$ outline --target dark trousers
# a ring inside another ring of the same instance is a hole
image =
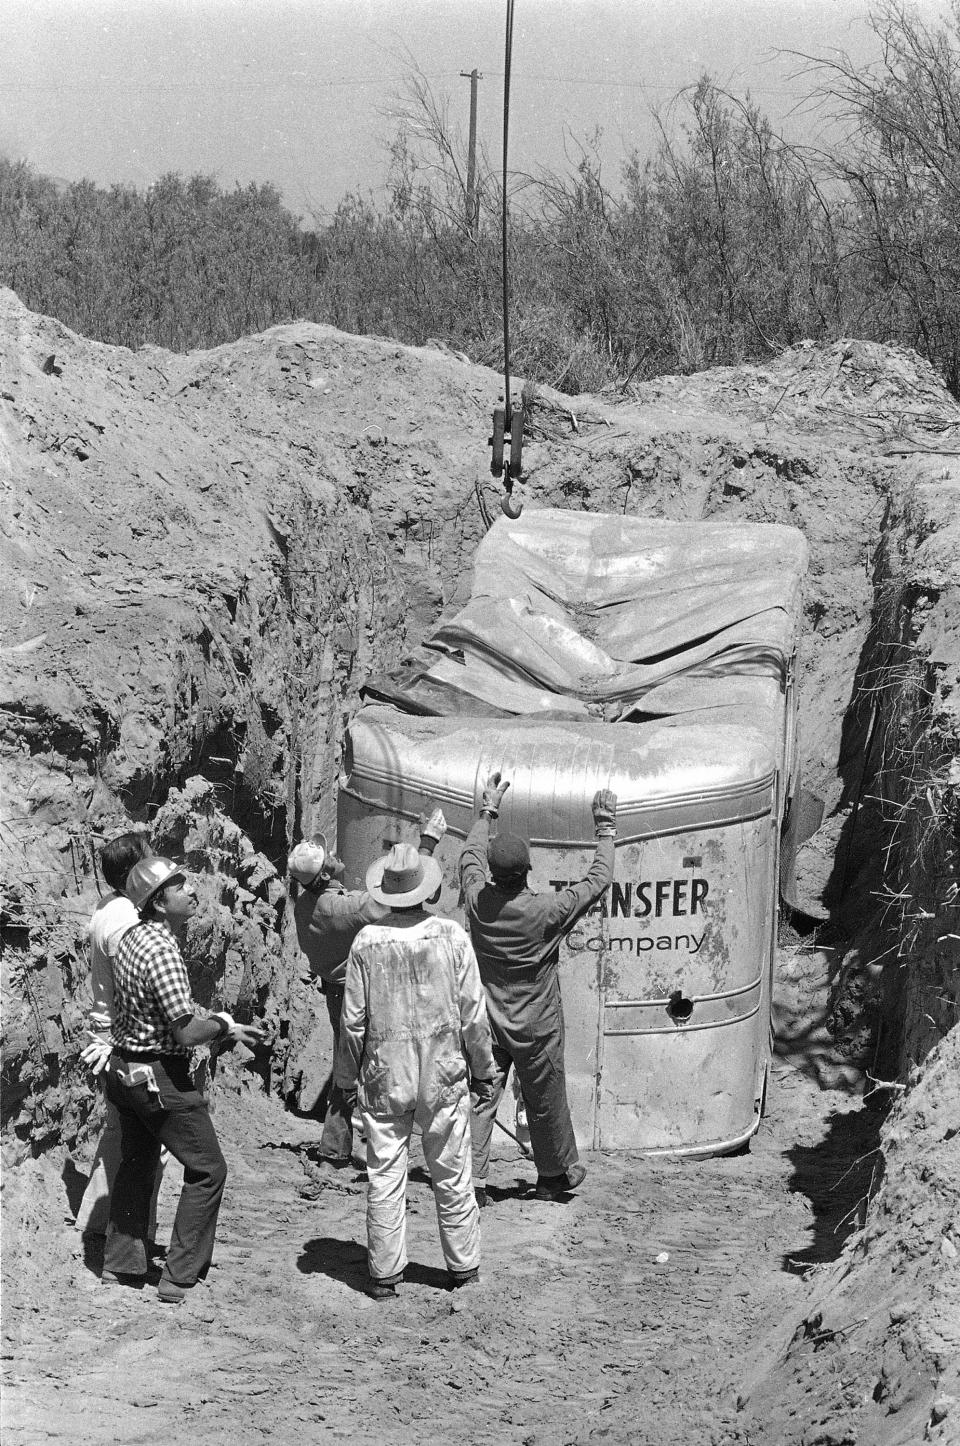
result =
[[[112,1191],[104,1255],[104,1269],[120,1274],[145,1275],[147,1268],[147,1236],[150,1206],[162,1145],[184,1166],[184,1181],[165,1262],[164,1278],[180,1286],[191,1287],[210,1264],[227,1169],[204,1097],[193,1087],[187,1058],[168,1056],[151,1064],[160,1094],[149,1090],[145,1084],[126,1086],[119,1077],[128,1067],[115,1055],[110,1061],[106,1084],[107,1096],[119,1111],[121,1127],[121,1161]]]
[[[533,1039],[523,1040],[502,1038],[494,1027],[493,1057],[496,1068],[490,1095],[481,1102],[474,1101],[471,1125],[474,1185],[483,1186],[487,1180],[494,1122],[511,1067],[515,1066],[526,1109],[532,1151],[539,1176],[557,1177],[579,1160],[566,1093],[563,1032],[562,1027]]]
[[[320,1147],[321,1155],[342,1159],[351,1156],[353,1138],[352,1117],[356,1099],[356,1091],[345,1092],[331,1081]],[[344,994],[343,985],[326,984],[324,994],[334,1040],[333,1060],[335,1064],[340,1042],[340,1025]]]

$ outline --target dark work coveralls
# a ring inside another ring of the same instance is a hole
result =
[[[590,871],[582,881],[561,891],[538,895],[524,883],[507,887],[488,880],[487,859],[489,820],[481,817],[469,832],[460,861],[460,881],[469,928],[487,998],[497,1071],[490,1099],[475,1105],[472,1125],[474,1186],[483,1187],[487,1179],[493,1123],[512,1063],[516,1069],[526,1108],[534,1159],[540,1176],[556,1177],[565,1173],[579,1159],[566,1095],[563,1016],[558,971],[560,937],[568,926],[611,883],[614,863],[614,838],[600,838]]]
[[[321,981],[334,1040],[334,1069],[339,1046],[347,958],[356,935],[365,925],[380,923],[390,912],[363,890],[347,891],[338,881],[322,879],[313,884],[302,886],[294,907],[294,915],[299,946],[307,959],[313,976]],[[352,1115],[357,1091],[345,1091],[334,1082],[330,1090],[320,1147],[321,1156],[342,1160],[350,1157],[352,1149]]]

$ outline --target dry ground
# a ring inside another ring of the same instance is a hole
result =
[[[484,1219],[484,1282],[462,1303],[444,1292],[428,1183],[416,1172],[410,1189],[412,1271],[398,1303],[377,1307],[363,1295],[363,1184],[337,1177],[319,1190],[306,1152],[317,1131],[254,1094],[217,1093],[217,1117],[232,1166],[216,1270],[190,1305],[170,1313],[145,1294],[101,1288],[68,1214],[83,1182],[64,1157],[86,1158],[89,1089],[76,1058],[86,1001],[81,931],[96,898],[95,845],[107,833],[164,805],[165,841],[197,845],[207,895],[198,998],[256,1010],[290,1033],[273,1088],[306,1077],[313,1016],[290,935],[276,930],[289,800],[307,825],[332,829],[341,732],[362,682],[414,645],[465,587],[486,504],[497,510],[485,443],[499,378],[439,353],[297,324],[193,357],[102,347],[26,310],[6,291],[0,294],[0,426],[9,462],[0,468],[0,586],[4,792],[0,853],[11,917],[3,974],[5,1153],[24,1164],[4,1171],[4,1443],[287,1442],[626,1442],[665,1446],[902,1446],[960,1439],[960,1136],[957,1131],[960,1030],[887,1132],[895,1147],[867,1231],[835,1270],[801,1271],[833,1257],[872,1180],[875,1119],[851,1093],[824,1090],[781,1063],[763,1130],[750,1155],[683,1166],[598,1157],[575,1201],[551,1208],[521,1197],[531,1167],[506,1153],[500,1160],[502,1196]],[[629,403],[541,396],[531,421],[524,503],[672,518],[793,522],[811,543],[801,686],[805,777],[828,801],[819,872],[801,897],[818,915],[839,839],[851,888],[832,918],[838,954],[799,949],[781,960],[776,1025],[792,1056],[833,1084],[865,1060],[862,1019],[828,1021],[829,988],[852,955],[873,963],[861,926],[876,907],[875,882],[844,829],[869,733],[854,704],[882,657],[870,648],[870,621],[888,586],[880,546],[895,485],[912,492],[918,515],[891,535],[908,556],[915,618],[942,737],[956,735],[957,407],[929,367],[908,353],[847,341],[822,350],[803,345],[768,364],[645,383]],[[930,928],[913,958],[923,1054],[955,1017],[957,920],[940,907],[956,868],[945,857],[921,903]],[[922,791],[918,826],[957,789],[955,742],[947,791]]]
[[[208,1281],[181,1309],[160,1306],[153,1291],[101,1286],[64,1211],[81,1180],[59,1187],[60,1198],[32,1232],[7,1204],[7,1223],[21,1228],[22,1269],[8,1272],[4,1312],[4,1440],[7,1445],[169,1442],[184,1433],[202,1443],[288,1441],[520,1443],[536,1446],[596,1441],[711,1446],[750,1442],[737,1407],[758,1348],[802,1315],[803,1271],[836,1256],[870,1181],[875,1119],[861,1101],[847,1092],[824,1090],[790,1064],[777,1065],[767,1116],[749,1154],[697,1162],[655,1162],[614,1155],[594,1155],[583,1190],[565,1204],[539,1204],[525,1193],[535,1172],[505,1139],[492,1174],[494,1205],[484,1213],[481,1286],[453,1295],[446,1290],[429,1183],[417,1150],[410,1177],[408,1277],[397,1302],[374,1303],[364,1295],[364,1184],[361,1172],[321,1172],[309,1158],[319,1127],[290,1115],[251,1091],[217,1097],[216,1116],[231,1168],[216,1259]],[[161,1202],[161,1223],[168,1221],[176,1193],[171,1179]]]

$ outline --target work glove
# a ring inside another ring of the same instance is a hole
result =
[[[509,782],[501,782],[501,773],[497,771],[489,776],[484,786],[481,807],[481,813],[485,814],[491,819],[498,818],[500,804],[505,793],[509,787]]]
[[[441,809],[437,807],[425,822],[421,822],[421,827],[419,851],[422,855],[432,856],[440,840],[447,830],[446,820]]]
[[[248,1048],[253,1049],[267,1041],[267,1033],[262,1026],[251,1024],[243,1024],[235,1023],[233,1027],[232,1042],[244,1045]]]
[[[252,1049],[265,1040],[266,1033],[261,1026],[238,1023],[227,1011],[218,1011],[210,1016],[226,1025],[225,1032],[218,1041],[221,1045],[240,1043]]]
[[[480,1107],[490,1102],[493,1096],[494,1084],[492,1080],[473,1078],[471,1082],[471,1089],[474,1105]]]
[[[100,1074],[105,1068],[112,1054],[112,1043],[107,1039],[91,1035],[90,1041],[81,1051],[80,1058],[95,1076]]]
[[[616,836],[616,819],[617,797],[613,792],[607,789],[602,789],[597,791],[592,802],[592,809],[595,827],[595,833],[597,838]]]

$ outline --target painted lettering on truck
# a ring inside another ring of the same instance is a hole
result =
[[[615,880],[588,912],[599,912],[605,917],[639,918],[671,916],[692,916],[705,913],[710,887],[707,879],[686,877],[624,882]],[[578,881],[550,879],[550,884],[558,893]]]

